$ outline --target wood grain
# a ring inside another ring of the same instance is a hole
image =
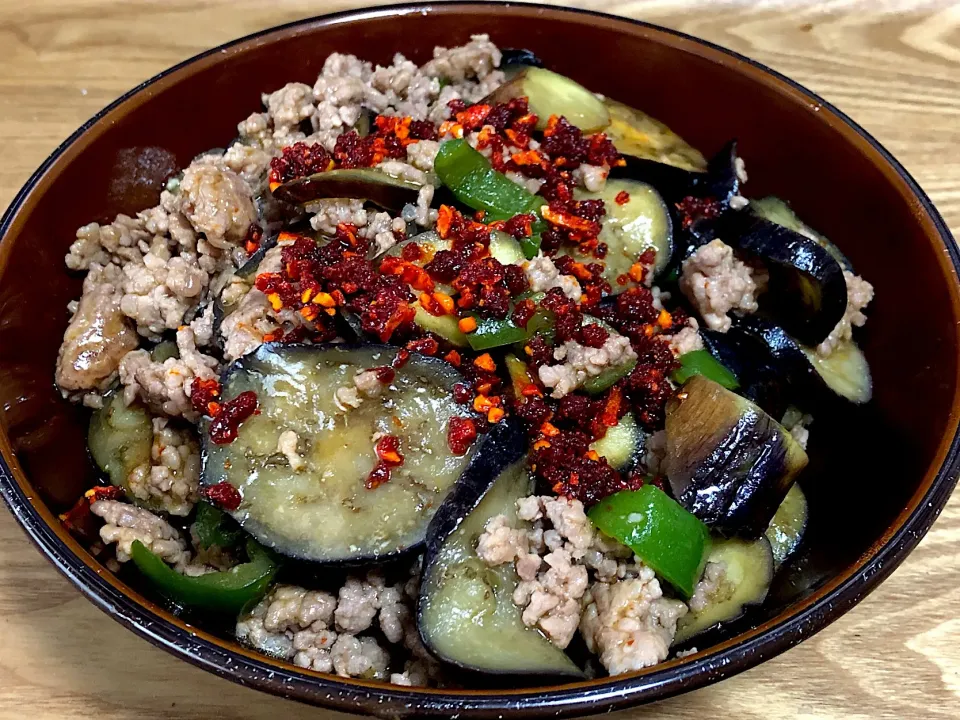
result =
[[[755,3],[702,0],[585,0],[565,4],[614,12],[670,26],[738,50],[781,71],[826,97],[875,134],[906,166],[930,194],[955,232],[960,229],[960,5],[929,1],[838,0],[816,3],[769,1]],[[706,717],[827,719],[960,718],[960,498],[955,497],[918,549],[878,591],[833,626],[784,655],[723,683],[655,706],[618,714],[620,718],[702,719]],[[0,3],[0,148],[0,207],[7,204],[35,167],[78,125],[125,90],[170,65],[218,43],[285,21],[363,4],[354,0],[187,1],[37,0],[28,3],[5,0]],[[0,718],[119,720],[129,718],[197,720],[220,716],[242,719],[330,717],[334,715],[256,693],[190,667],[143,642],[93,608],[30,545],[8,514],[0,511]]]

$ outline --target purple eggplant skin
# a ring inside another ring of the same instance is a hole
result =
[[[364,168],[354,169],[335,169],[292,180],[282,184],[273,190],[273,195],[286,203],[300,206],[323,198],[352,198],[366,200],[386,210],[399,212],[406,204],[416,204],[420,184],[393,177],[379,170]]]
[[[726,333],[702,329],[700,331],[705,347],[711,355],[735,374],[740,382],[737,392],[753,402],[774,418],[782,418],[789,404],[788,379],[773,360],[766,345],[754,337],[734,327]]]
[[[531,50],[520,48],[503,48],[501,51],[501,58],[500,69],[508,73],[513,69],[521,69],[524,67],[536,67],[541,68],[545,67],[544,62]]]
[[[765,310],[791,335],[804,345],[815,346],[822,342],[842,318],[847,305],[847,290],[842,267],[828,251],[812,240],[785,227],[747,213],[729,213],[719,221],[718,234],[727,243],[746,255],[762,262],[770,276],[768,289],[761,300]]]
[[[687,382],[682,389],[667,405],[666,420],[667,449],[664,466],[672,490],[679,503],[721,536],[755,539],[764,533],[777,509],[799,473],[808,463],[808,456],[786,429],[750,401],[701,376],[696,376]]]
[[[512,415],[498,423],[478,442],[482,443],[476,454],[432,519],[426,530],[426,542],[423,566],[425,570],[430,567],[444,541],[477,506],[502,472],[509,466],[523,458],[528,449],[527,435],[520,420]]]

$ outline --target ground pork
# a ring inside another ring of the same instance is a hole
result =
[[[726,563],[712,561],[707,563],[688,603],[689,610],[694,613],[699,613],[713,603],[730,594],[732,588],[726,578]]]
[[[537,292],[545,292],[555,287],[559,287],[566,296],[575,302],[579,302],[582,295],[580,284],[574,276],[561,274],[550,257],[539,254],[533,259],[523,264],[523,268],[532,291]]]
[[[812,424],[814,419],[812,415],[803,413],[794,406],[790,406],[786,411],[780,423],[787,429],[802,448],[806,451],[809,440],[810,432],[808,428]]]
[[[593,584],[584,598],[584,610],[580,623],[580,631],[590,651],[598,654],[601,663],[612,676],[652,666],[666,659],[675,634],[678,620],[687,613],[687,607],[682,602],[665,598],[653,571],[643,567],[638,577],[619,580],[613,583],[599,582]]]
[[[629,338],[611,332],[601,348],[591,348],[569,340],[554,350],[554,358],[563,364],[541,366],[538,371],[539,378],[546,387],[552,389],[551,397],[558,399],[562,398],[580,386],[589,378],[598,375],[607,368],[620,365],[636,358],[636,354],[631,345]]]
[[[387,679],[390,656],[373,637],[356,635],[371,628],[379,610],[381,627],[388,642],[401,642],[404,638],[404,629],[413,616],[408,597],[400,585],[386,585],[379,575],[372,573],[365,578],[349,577],[335,598],[331,593],[278,584],[256,607],[237,621],[236,638],[266,653],[291,661],[298,666],[348,677],[362,677],[370,679]],[[396,673],[412,681],[411,675]]]
[[[734,310],[750,314],[758,309],[756,297],[758,290],[753,269],[734,257],[733,249],[720,240],[714,240],[699,249],[683,262],[679,285],[681,290],[694,305],[709,329],[726,333],[733,324],[728,314]]]
[[[128,353],[120,363],[119,372],[124,391],[125,400],[129,403],[138,398],[155,412],[170,416],[181,416],[192,422],[199,419],[199,414],[191,407],[190,392],[194,378],[211,379],[217,376],[219,364],[215,358],[203,354],[196,348],[195,337],[192,328],[182,327],[176,334],[179,357],[168,358],[162,362],[155,362],[147,350],[136,350]]]
[[[360,406],[365,398],[374,398],[379,396],[387,386],[380,382],[375,371],[371,370],[365,370],[355,375],[353,379],[353,385],[340,387],[335,392],[334,399],[335,403],[341,410],[346,411]]]
[[[257,218],[252,192],[248,184],[237,174],[214,165],[193,164],[185,170],[180,183],[180,209],[196,231],[202,233],[208,243],[221,250],[231,250],[242,243],[250,226]]]
[[[610,170],[608,166],[596,166],[587,164],[583,164],[573,171],[573,175],[575,182],[590,192],[602,192],[605,187]]]
[[[688,325],[684,327],[678,332],[673,335],[669,336],[669,342],[670,348],[674,355],[678,357],[687,353],[703,349],[704,345],[703,340],[699,332],[699,325],[696,319],[691,317],[688,321]]]
[[[191,427],[179,427],[171,424],[168,418],[153,418],[153,441],[151,449],[151,462],[136,467],[127,478],[129,492],[135,499],[155,506],[172,515],[185,516],[189,514],[197,500],[200,475],[200,449],[196,430]]]
[[[91,511],[106,522],[100,529],[100,536],[105,544],[116,544],[116,559],[121,563],[130,560],[133,542],[139,541],[149,550],[171,565],[183,565],[191,558],[186,544],[177,530],[165,521],[148,511],[130,504],[112,500],[99,500],[91,504]]]
[[[487,564],[493,566],[514,562],[520,580],[513,597],[514,603],[523,608],[522,619],[527,626],[536,626],[557,646],[563,648],[569,644],[580,622],[581,598],[587,589],[589,581],[588,570],[594,570],[598,576],[609,579],[629,575],[627,560],[632,554],[629,549],[595,531],[579,500],[548,496],[531,496],[518,500],[515,516],[498,515],[488,520],[477,542],[477,555]]]
[[[248,144],[271,151],[300,140],[310,143],[318,142],[332,152],[339,135],[355,126],[365,111],[388,115],[409,116],[418,120],[430,118],[438,123],[449,116],[448,101],[461,98],[470,103],[480,100],[503,82],[503,74],[496,69],[500,61],[500,52],[485,35],[475,36],[467,45],[450,49],[436,48],[433,59],[421,69],[398,52],[388,67],[375,66],[352,55],[333,53],[327,59],[312,89],[300,83],[291,83],[273,93],[263,95],[266,111],[253,114],[237,126],[240,136]],[[300,127],[308,119],[313,132],[305,137]],[[421,170],[431,169],[414,163]]]
[[[94,261],[83,285],[83,293],[65,332],[63,342],[60,348],[56,368],[56,384],[66,394],[96,392],[107,390],[117,376],[122,359],[126,354],[137,347],[139,340],[133,327],[120,310],[119,272],[116,265],[101,266]]]
[[[874,289],[870,283],[848,271],[844,270],[843,275],[846,282],[847,294],[847,303],[844,315],[840,321],[824,341],[817,346],[817,354],[827,358],[841,343],[852,339],[852,327],[863,327],[868,317],[862,312],[874,297]]]
[[[299,437],[295,431],[291,430],[285,430],[280,435],[278,439],[278,452],[284,455],[287,459],[291,469],[295,472],[299,472],[307,467],[307,463],[298,451]]]

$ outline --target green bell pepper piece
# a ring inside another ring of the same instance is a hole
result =
[[[489,160],[462,139],[443,142],[435,160],[435,172],[442,183],[449,188],[460,202],[475,210],[485,210],[495,218],[509,218],[519,214],[535,212],[545,201],[537,197],[493,168]]]
[[[709,548],[709,531],[706,525],[654,485],[645,485],[636,491],[621,491],[605,498],[588,511],[589,518],[601,531],[630,547],[641,560],[686,597],[690,597],[701,574]]]
[[[177,604],[190,608],[201,609],[223,614],[236,615],[244,606],[262,597],[270,586],[278,566],[268,551],[251,538],[245,543],[249,561],[228,570],[192,577],[178,573],[139,541],[132,543],[131,556],[138,569],[160,593]]]
[[[479,351],[526,342],[539,332],[545,331],[552,328],[555,322],[553,313],[542,308],[538,308],[527,324],[526,328],[522,328],[509,319],[481,318],[477,317],[477,328],[466,336],[471,349]]]
[[[193,528],[197,533],[200,545],[205,548],[216,546],[223,548],[229,548],[237,545],[244,533],[237,523],[225,513],[211,504],[204,502],[198,502]]]
[[[730,390],[736,390],[739,386],[739,381],[735,374],[719,362],[706,350],[696,350],[684,354],[679,357],[680,367],[671,374],[673,381],[681,385],[694,376],[701,375],[717,383]]]
[[[630,374],[636,366],[638,361],[634,358],[621,364],[604,369],[600,373],[585,380],[581,388],[585,392],[589,394],[598,394],[604,392],[615,384],[620,380]]]

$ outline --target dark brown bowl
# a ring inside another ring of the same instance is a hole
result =
[[[927,196],[884,148],[843,114],[799,85],[743,57],[673,31],[599,14],[526,5],[456,3],[402,6],[326,16],[259,33],[202,54],[133,89],[83,126],[48,158],[19,193],[0,224],[0,397],[3,401],[0,488],[4,499],[40,550],[97,606],[151,642],[221,676],[283,696],[333,708],[389,715],[497,717],[584,714],[647,702],[705,685],[744,670],[793,646],[852,608],[903,560],[938,516],[954,485],[958,466],[959,257],[949,232]],[[811,504],[811,524],[802,554],[776,584],[766,606],[695,655],[635,674],[559,686],[471,691],[414,690],[309,672],[257,655],[214,632],[191,626],[115,578],[63,529],[56,518],[92,481],[85,445],[86,413],[62,401],[51,384],[57,349],[67,321],[66,303],[79,294],[80,280],[66,275],[62,260],[78,225],[155,205],[162,179],[202,150],[229,142],[238,121],[260,106],[260,92],[297,80],[312,83],[330,51],[351,52],[385,64],[397,50],[422,63],[435,45],[461,43],[475,32],[488,32],[501,46],[530,47],[553,68],[660,118],[708,154],[737,136],[750,173],[750,195],[775,193],[791,200],[802,216],[835,240],[878,292],[862,342],[874,372],[875,400],[865,409],[815,419],[811,465],[802,479]]]

